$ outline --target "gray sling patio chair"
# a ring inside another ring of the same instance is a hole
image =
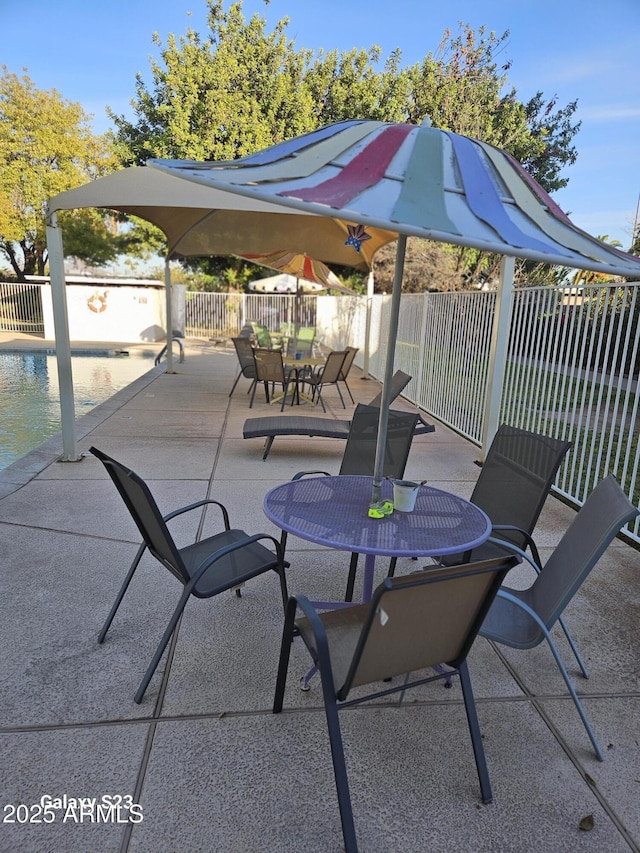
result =
[[[175,510],[163,517],[147,485],[137,474],[95,447],[89,450],[103,463],[136,524],[143,539],[98,638],[99,643],[103,642],[143,555],[147,549],[183,586],[182,593],[134,698],[135,703],[140,703],[152,677],[190,597],[209,598],[228,590],[235,589],[238,596],[240,586],[252,578],[271,570],[279,575],[283,604],[288,600],[285,571],[288,566],[279,542],[267,534],[248,535],[244,530],[231,528],[228,513],[224,505],[214,500],[206,499]],[[224,531],[184,547],[177,548],[166,522],[184,513],[209,505],[217,506],[221,511]],[[260,542],[271,544],[273,551]]]
[[[271,384],[272,394],[276,384],[282,385],[281,411],[283,411],[289,389],[292,385],[291,405],[297,400],[299,391],[298,386],[298,370],[294,367],[289,367],[284,364],[281,350],[257,348],[253,350],[256,368],[257,382],[253,389],[249,407],[252,408],[254,400],[257,383],[263,382],[267,402],[277,402],[278,397],[271,398],[269,388]]]
[[[482,622],[513,559],[504,556],[500,559],[446,568],[432,567],[428,571],[382,581],[369,603],[322,613],[318,613],[305,596],[290,597],[286,610],[273,708],[274,714],[282,711],[291,646],[295,635],[300,635],[319,669],[344,841],[347,853],[357,853],[357,842],[338,711],[357,704],[451,676],[459,676],[483,803],[491,803],[492,793],[467,663],[467,656]],[[452,669],[427,677],[401,683],[349,700],[351,689],[433,667],[444,662]],[[440,753],[446,752],[447,744],[442,743]],[[303,615],[296,619],[298,607]]]
[[[355,403],[353,396],[347,382],[347,378],[352,367],[358,350],[358,348],[349,346],[345,348],[347,354],[343,363],[340,373],[339,381],[344,383],[344,385],[348,393],[352,403]]]
[[[571,446],[569,442],[504,424],[496,432],[473,490],[470,500],[486,512],[492,522],[493,531],[501,540],[505,540],[524,550],[531,548],[535,560],[540,563],[535,542],[532,537],[537,522],[561,463]],[[488,541],[473,552],[472,559],[487,559],[498,555],[497,544]],[[441,559],[442,563],[450,564],[465,559],[465,555],[452,555]]]
[[[253,391],[257,381],[257,372],[255,363],[253,347],[249,338],[243,336],[232,338],[240,366],[240,371],[237,376],[228,397],[232,396],[239,380],[243,376],[252,381],[247,393]]]
[[[552,628],[560,619],[562,613],[609,545],[624,525],[634,519],[640,511],[632,505],[611,474],[597,485],[581,508],[544,566],[530,558],[523,550],[509,544],[509,549],[532,564],[537,573],[534,582],[526,589],[514,589],[502,586],[480,630],[481,636],[515,649],[532,649],[546,639],[599,760],[603,761],[603,754],[551,635]],[[588,679],[588,672],[565,628],[565,633],[584,677]]]
[[[323,396],[322,397],[324,387],[328,385],[334,385],[338,392],[343,408],[347,408],[339,386],[340,377],[343,364],[347,355],[346,351],[332,351],[327,356],[325,363],[317,373],[305,374],[301,375],[300,382],[304,385],[309,385],[312,392],[312,398],[316,406],[319,401],[324,412],[326,412]]]
[[[257,438],[266,438],[262,459],[266,460],[276,437],[280,436],[301,435],[333,438],[346,440],[351,426],[351,420],[327,418],[319,416],[297,416],[284,415],[246,419],[243,428],[244,439]],[[394,373],[391,381],[390,402],[396,399],[411,380],[411,376],[399,370]],[[434,431],[435,427],[420,417],[414,434],[430,433]],[[381,391],[367,405],[380,407]]]

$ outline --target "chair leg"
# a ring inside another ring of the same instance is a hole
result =
[[[550,634],[544,625],[542,626],[547,640],[564,680],[592,744],[597,757],[600,761],[604,760],[603,754],[575,689]]]
[[[254,401],[256,391],[257,387],[257,380],[253,385],[251,391],[251,396],[249,406],[249,408],[252,408]]]
[[[395,574],[395,572],[397,561],[397,557],[392,557],[390,561],[390,564],[387,576],[389,578],[393,578]]]
[[[327,672],[327,663],[320,668],[326,719],[331,750],[335,781],[345,847],[345,853],[357,853],[357,843],[350,796],[344,751],[339,720],[338,709],[335,698],[335,693],[331,671]]]
[[[345,378],[344,382],[345,388],[346,388],[352,403],[354,405],[355,401]]]
[[[486,759],[482,742],[482,738],[466,660],[459,667],[459,672],[465,708],[481,790],[482,802],[487,804],[492,802],[492,794]]]
[[[578,651],[574,641],[562,617],[560,617],[558,621],[562,629],[585,679],[589,679],[589,672],[581,656]]]
[[[338,381],[337,383],[336,381],[335,386],[338,392],[341,402],[343,406],[343,409],[346,409],[346,407],[342,393],[340,389]]]
[[[237,376],[234,382],[231,390],[229,394],[229,398],[230,397],[232,396],[235,389],[239,380],[242,375],[241,371]]]
[[[111,624],[121,603],[146,548],[146,544],[142,543],[139,548],[123,583],[119,591],[115,601],[101,630],[98,637],[98,643],[102,644],[105,638]]]
[[[168,643],[177,625],[186,604],[191,594],[190,590],[185,589],[182,594],[175,610],[150,663],[139,687],[134,697],[134,703],[140,704],[151,679],[158,665]]]
[[[603,754],[575,689],[549,631],[546,625],[534,610],[522,601],[505,590],[500,589],[497,595],[511,602],[525,611],[536,623],[544,634],[562,676],[573,700],[598,759],[603,762]]]
[[[351,555],[348,579],[345,596],[345,602],[349,602],[353,600],[354,587],[355,583],[358,559],[358,553],[352,553]]]
[[[275,436],[268,436],[265,441],[265,445],[263,455],[262,457],[263,461],[267,458],[271,449]]]
[[[292,645],[296,611],[296,599],[290,599],[286,605],[283,632],[277,674],[274,701],[272,710],[274,714],[280,713],[282,709],[290,656],[291,645]]]

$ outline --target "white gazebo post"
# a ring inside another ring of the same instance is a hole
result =
[[[171,276],[169,256],[168,254],[165,260],[164,274],[166,309],[166,324],[167,328],[166,332],[167,350],[166,348],[167,368],[166,373],[173,373],[173,340],[172,299]]]
[[[57,223],[57,216],[55,212],[48,217],[46,227],[46,237],[49,263],[58,375],[60,398],[62,438],[63,442],[62,461],[77,461],[82,457],[78,454],[75,430],[75,414],[70,341],[67,309],[63,246],[61,233]]]
[[[493,324],[486,394],[486,402],[483,420],[482,449],[481,461],[484,462],[488,449],[499,426],[501,401],[506,365],[510,325],[515,259],[511,256],[503,256],[501,264],[500,281],[496,297],[496,303]]]

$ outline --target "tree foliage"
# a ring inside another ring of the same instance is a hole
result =
[[[46,261],[45,216],[47,200],[56,194],[84,183],[115,167],[116,163],[107,140],[93,135],[89,128],[89,118],[78,104],[67,101],[54,89],[48,91],[38,90],[27,75],[19,76],[0,65],[0,79],[0,252],[9,262],[19,281],[31,274],[44,274]],[[94,210],[65,215],[66,241],[69,253],[93,263],[103,263],[115,257],[117,250],[106,220]]]

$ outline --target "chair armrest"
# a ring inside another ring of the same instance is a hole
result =
[[[321,474],[325,476],[331,476],[329,472],[316,470],[312,470],[310,471],[302,471],[295,474],[291,479],[293,480],[297,480],[305,476],[310,475]]]
[[[490,536],[486,541],[497,545],[502,548],[515,554],[530,564],[538,574],[541,572],[542,568],[535,560],[524,551],[514,544],[507,540],[503,540],[493,536]]]
[[[514,525],[504,524],[492,524],[492,531],[505,531],[509,530],[517,532],[522,535],[525,539],[529,548],[530,548],[534,559],[537,565],[541,567],[541,561],[535,541],[529,532],[521,528]]]
[[[203,499],[194,503],[178,508],[164,516],[163,519],[166,522],[180,515],[203,506],[211,504],[216,505],[220,508],[223,516],[224,525],[227,532],[230,528],[230,523],[228,511],[222,503],[211,499]]]

